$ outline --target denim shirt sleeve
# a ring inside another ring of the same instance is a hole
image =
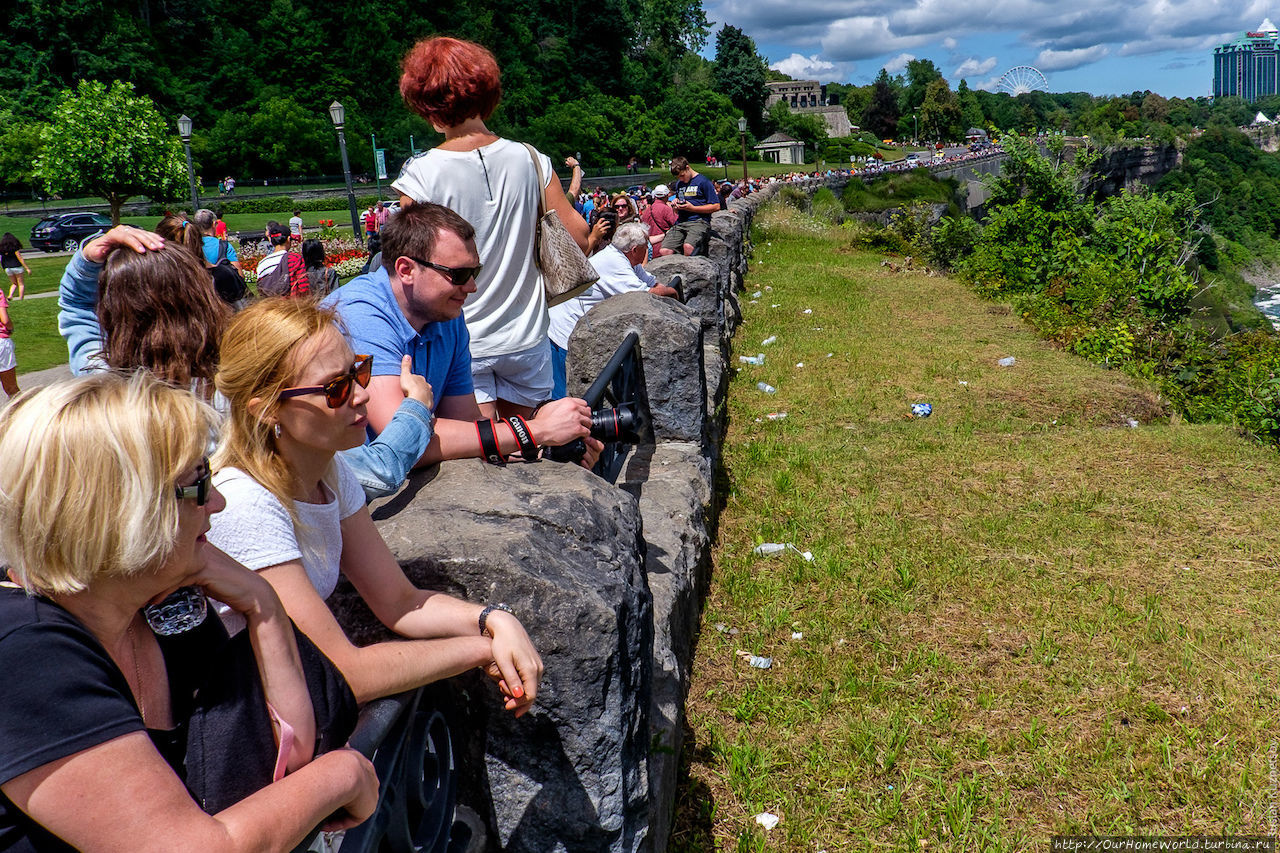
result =
[[[87,260],[78,250],[69,262],[62,277],[59,290],[58,331],[67,343],[70,369],[74,376],[106,367],[100,356],[103,347],[102,332],[96,312],[98,292],[98,276],[102,266]]]
[[[430,410],[417,400],[406,398],[400,405],[392,419],[378,436],[362,446],[340,452],[342,457],[364,489],[366,501],[392,494],[400,488],[411,470],[424,453],[432,436],[432,420]]]

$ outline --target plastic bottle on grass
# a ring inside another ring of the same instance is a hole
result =
[[[757,383],[757,389],[762,392],[768,394],[776,393],[777,389],[769,384],[762,381]]]
[[[753,554],[760,556],[766,556],[780,553],[786,550],[787,546],[781,543],[764,543],[753,548]]]

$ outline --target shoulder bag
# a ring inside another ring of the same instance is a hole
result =
[[[542,275],[548,308],[581,294],[599,279],[598,275],[575,240],[568,232],[555,210],[545,210],[545,193],[546,181],[535,149],[527,143],[522,143],[530,153],[538,178],[538,219],[535,235],[535,260]]]

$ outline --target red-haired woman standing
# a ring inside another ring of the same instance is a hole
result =
[[[477,278],[477,292],[467,299],[465,308],[476,397],[484,417],[528,415],[534,405],[551,397],[552,373],[547,333],[549,320],[540,276],[534,262],[534,240],[540,195],[547,210],[554,210],[584,251],[588,242],[588,226],[567,198],[547,156],[494,134],[484,125],[502,98],[499,72],[495,57],[481,45],[446,37],[433,37],[420,42],[405,56],[399,89],[409,108],[429,121],[446,138],[440,145],[408,161],[393,186],[404,205],[430,201],[453,209],[474,227],[482,270]],[[573,192],[582,178],[576,160],[565,160],[574,169]],[[543,183],[538,182],[537,157]]]

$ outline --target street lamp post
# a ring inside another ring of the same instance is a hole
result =
[[[345,140],[344,128],[345,122],[345,108],[335,100],[329,107],[329,114],[337,132],[338,136],[347,191],[354,239],[359,243],[363,243],[362,233],[359,226],[359,220]]]
[[[745,116],[738,119],[738,128],[741,141],[743,165],[743,177],[744,183],[749,183],[747,168],[746,135],[747,129],[747,121]]]
[[[918,114],[913,112],[913,144],[918,144],[918,121],[917,123]]]
[[[193,217],[200,208],[198,190],[194,170],[190,144],[193,123],[191,118],[184,114],[177,121],[180,136],[184,145],[190,188],[192,204],[191,216]]]

